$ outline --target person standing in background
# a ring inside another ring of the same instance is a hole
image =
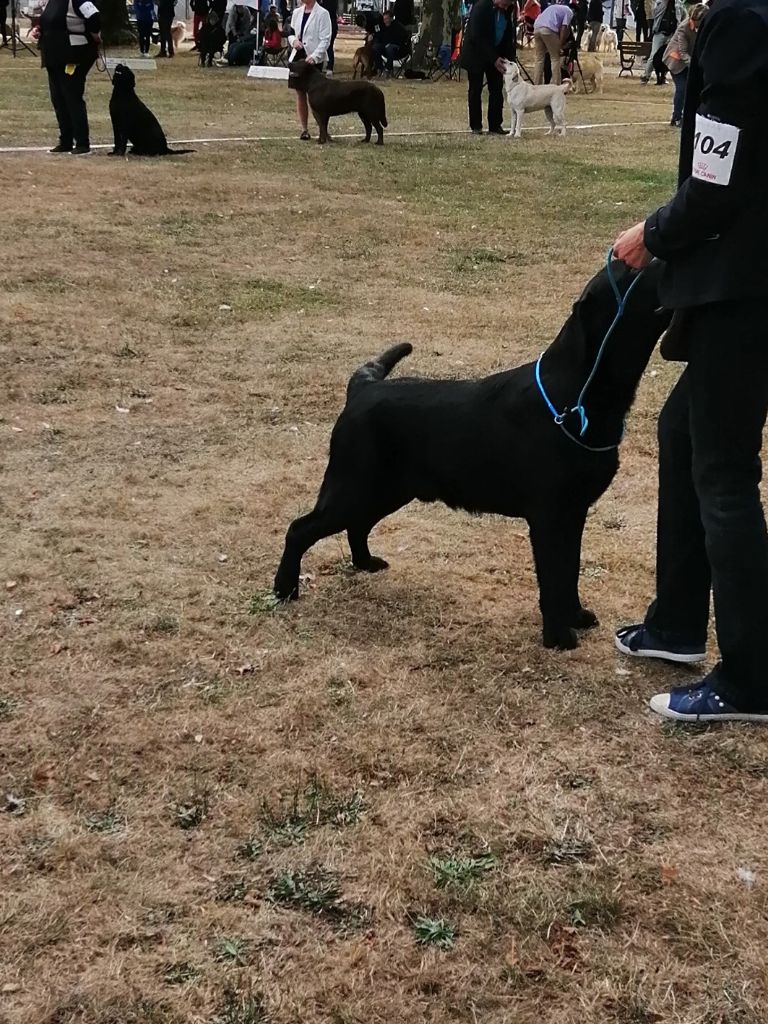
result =
[[[0,0],[0,34],[2,37],[1,47],[8,47],[8,32],[9,30],[7,22],[7,0]]]
[[[656,74],[656,85],[664,85],[666,78],[666,69],[661,60],[665,49],[680,22],[684,21],[688,17],[685,8],[680,0],[654,0],[652,9],[653,25],[653,33],[651,49],[651,53],[640,80],[644,85],[649,82],[653,70]]]
[[[588,43],[588,52],[595,52],[597,48],[597,42],[599,33],[603,23],[603,11],[602,0],[589,0],[588,11],[588,20],[590,32]]]
[[[631,9],[635,20],[636,42],[648,41],[649,37],[648,25],[646,17],[644,0],[631,0]]]
[[[154,0],[134,0],[134,11],[136,19],[138,39],[141,56],[148,56],[151,42],[152,26],[155,19],[155,15]]]
[[[199,50],[199,42],[200,30],[205,21],[209,11],[209,4],[208,0],[191,0],[191,8],[193,12],[193,34],[194,44],[191,51]]]
[[[306,0],[293,11],[288,32],[288,41],[292,51],[289,59],[289,63],[296,59],[305,59],[308,63],[317,65],[321,71],[332,36],[332,27],[329,12],[315,0]],[[308,100],[306,92],[296,90],[297,112],[301,128],[300,138],[305,141],[310,139],[308,128]],[[288,78],[288,89],[293,89],[292,79]]]
[[[507,135],[502,126],[503,116],[503,78],[506,60],[514,60],[516,55],[516,28],[511,9],[511,0],[476,0],[471,10],[464,35],[460,59],[461,65],[468,73],[468,107],[470,128],[473,134],[482,135],[482,92],[484,79],[488,86],[488,108],[487,113],[489,134]]]
[[[176,0],[157,0],[157,17],[159,32],[160,50],[159,57],[165,57],[172,58],[174,54],[173,41],[171,31],[171,26],[174,19]]]
[[[573,8],[558,0],[542,11],[534,25],[535,68],[534,83],[539,85],[544,83],[546,56],[550,57],[553,84],[560,86],[562,79],[561,57],[563,49],[568,42],[571,32],[570,26],[574,16]]]
[[[338,33],[338,0],[320,0],[321,5],[329,14],[331,21],[331,39],[327,54],[326,77],[332,77],[335,63],[334,43]]]
[[[77,156],[90,155],[89,123],[84,95],[87,76],[96,59],[101,41],[99,11],[91,0],[49,0],[40,18],[39,39],[43,66],[47,72],[51,100],[59,127],[59,144],[49,151],[54,154],[72,153]]]
[[[689,18],[678,27],[663,55],[663,61],[670,71],[675,87],[672,118],[670,123],[671,127],[681,127],[682,115],[689,68],[697,32],[704,17],[709,9],[705,4],[698,4],[691,9]]]

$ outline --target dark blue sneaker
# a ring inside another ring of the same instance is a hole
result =
[[[636,624],[623,627],[616,632],[615,639],[615,645],[620,652],[628,656],[659,659],[677,663],[690,664],[702,662],[706,656],[705,648],[677,644],[673,645],[665,643],[643,624]]]
[[[716,679],[708,677],[694,686],[679,687],[672,689],[670,693],[657,694],[651,698],[649,703],[652,710],[663,717],[684,722],[703,722],[734,721],[762,723],[768,723],[768,712],[742,712],[726,701],[718,693]]]

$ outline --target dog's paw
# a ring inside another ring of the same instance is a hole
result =
[[[545,627],[543,631],[543,644],[546,649],[571,650],[578,648],[578,639],[575,630],[569,627],[563,628],[559,628]]]
[[[383,559],[372,555],[367,566],[365,567],[368,572],[374,573],[385,570],[389,568],[389,563]]]
[[[274,582],[273,589],[275,597],[282,602],[294,601],[298,599],[299,595],[299,585],[298,580],[290,580],[284,579],[278,574]]]
[[[574,618],[571,624],[576,630],[584,630],[593,628],[599,625],[599,621],[595,613],[588,609],[581,608]]]

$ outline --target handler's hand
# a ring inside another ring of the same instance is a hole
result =
[[[613,251],[614,257],[621,260],[634,269],[642,269],[648,266],[652,260],[652,255],[646,248],[644,242],[644,222],[640,222],[631,228],[621,233],[614,242]]]
[[[500,56],[495,62],[495,68],[500,74],[504,75],[506,71],[506,60]]]
[[[312,56],[308,56],[306,59],[306,63],[312,65],[310,64],[315,64],[315,60]]]
[[[294,38],[292,45],[294,49],[298,50],[303,49],[303,44],[298,38]]]

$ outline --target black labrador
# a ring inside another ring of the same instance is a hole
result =
[[[319,128],[318,143],[323,144],[329,140],[328,125],[330,117],[353,113],[358,114],[365,128],[365,142],[370,142],[373,127],[377,133],[377,145],[384,145],[383,127],[388,127],[384,95],[381,89],[372,83],[365,81],[342,81],[335,79],[327,79],[316,65],[307,63],[304,59],[298,59],[289,64],[289,75],[290,83],[294,89],[307,94],[308,102]]]
[[[156,117],[135,93],[135,76],[132,70],[124,64],[118,64],[112,76],[113,90],[109,106],[114,136],[114,148],[108,155],[113,156],[124,156],[129,141],[132,145],[131,154],[139,156],[181,155],[195,151],[190,149],[175,150],[169,149],[165,135]]]
[[[346,405],[332,431],[329,462],[314,510],[291,523],[274,585],[275,595],[284,601],[298,597],[301,558],[318,540],[346,529],[355,568],[371,572],[387,568],[387,562],[370,554],[367,536],[378,522],[415,499],[427,502],[441,500],[450,507],[522,518],[528,521],[539,585],[544,646],[569,650],[577,645],[576,630],[595,626],[597,618],[582,606],[578,588],[582,535],[588,510],[609,486],[618,469],[618,442],[638,384],[657,341],[670,322],[671,313],[658,308],[659,264],[653,263],[637,281],[585,398],[588,424],[583,434],[581,416],[570,411],[557,423],[537,383],[535,362],[478,380],[385,379],[397,363],[413,350],[409,343],[397,345],[354,372],[348,385]],[[597,352],[617,312],[617,301],[606,269],[592,278],[540,363],[541,384],[556,411],[571,410],[595,363]],[[624,294],[637,276],[622,263],[611,264],[616,284]]]

